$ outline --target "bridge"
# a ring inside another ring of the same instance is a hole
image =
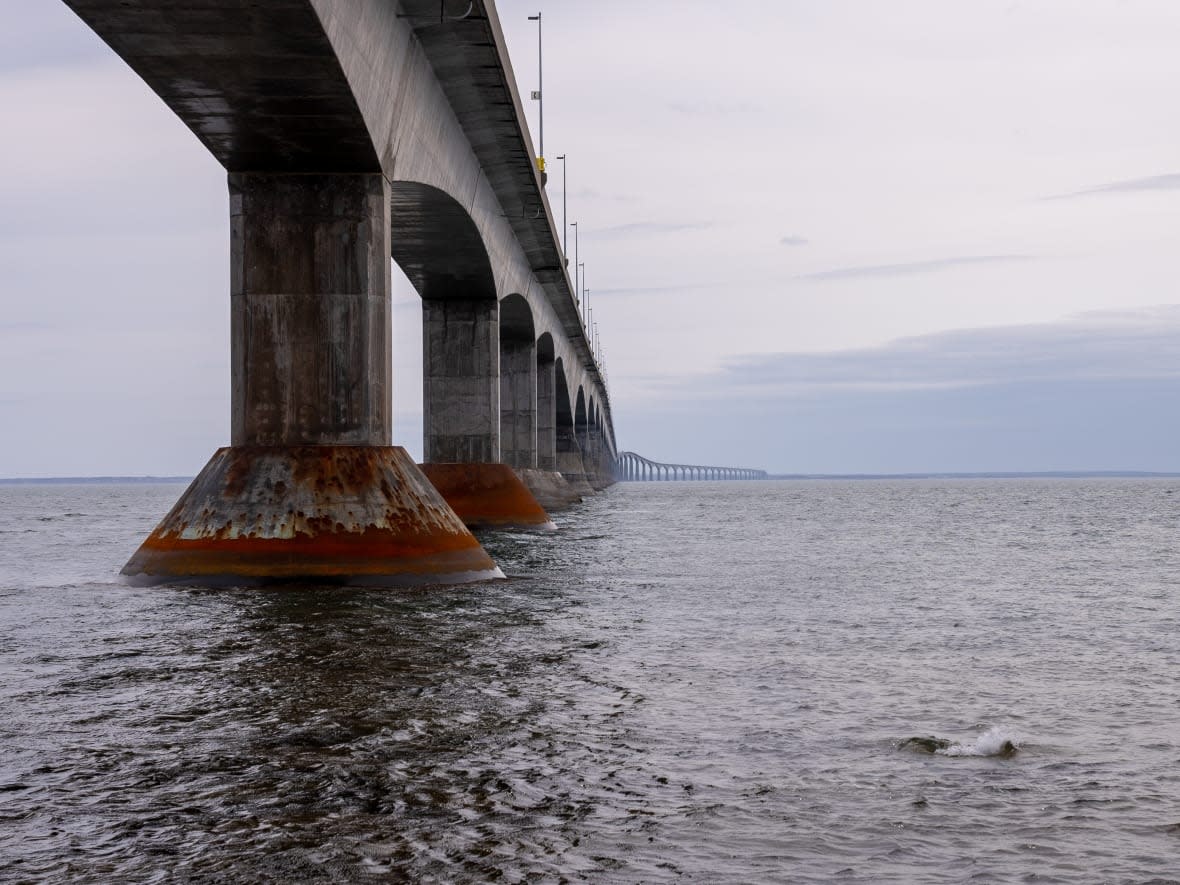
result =
[[[298,579],[386,584],[477,580],[499,573],[469,529],[482,526],[549,526],[549,512],[613,483],[617,453],[609,395],[570,278],[493,0],[298,0],[261,4],[239,0],[64,0],[137,73],[227,170],[229,197],[231,345],[231,436],[123,569],[135,581],[181,580],[208,583]],[[423,300],[424,465],[391,443],[391,259],[399,264]]]
[[[623,481],[747,480],[762,480],[768,478],[768,473],[763,470],[744,468],[704,466],[655,462],[636,453],[627,451],[619,453],[616,465],[616,477]]]

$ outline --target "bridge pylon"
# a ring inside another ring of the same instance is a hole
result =
[[[469,581],[500,575],[494,563],[403,449],[391,445],[391,368],[389,186],[381,174],[319,175],[230,174],[231,235],[232,446],[219,450],[123,569],[123,575],[142,583],[170,581],[222,584],[284,580],[386,584]]]

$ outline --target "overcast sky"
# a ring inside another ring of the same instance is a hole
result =
[[[498,5],[522,92],[536,87],[536,29],[526,16],[544,10],[548,193],[561,219],[561,152],[569,156],[569,206],[608,360],[619,444],[658,460],[749,465],[784,472],[1106,469],[1180,470],[1180,114],[1180,4],[1172,0],[972,0],[732,0],[728,2],[500,0]],[[48,0],[8,0],[0,48],[0,95],[6,122],[0,158],[0,476],[195,473],[229,434],[228,212],[224,172],[184,126],[63,4]],[[395,279],[395,441],[421,454],[420,304],[406,280]]]

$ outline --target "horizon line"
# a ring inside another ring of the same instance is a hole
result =
[[[829,479],[860,480],[885,479],[946,479],[1001,478],[1180,478],[1180,471],[1148,470],[1045,470],[1023,471],[913,471],[890,473],[874,472],[820,473],[778,473],[767,471],[766,480],[806,480]],[[73,484],[148,484],[152,483],[171,484],[191,482],[194,477],[178,475],[157,476],[151,475],[97,475],[81,476],[0,477],[0,485]]]

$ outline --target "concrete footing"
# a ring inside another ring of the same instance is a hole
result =
[[[462,521],[471,529],[499,528],[554,529],[555,525],[527,487],[509,465],[494,463],[429,463],[421,465],[422,471]]]
[[[582,501],[582,497],[567,481],[561,474],[555,471],[530,468],[516,468],[516,472],[542,507],[549,512],[556,512],[567,508]]]
[[[219,449],[173,508],[121,571],[135,584],[173,583],[227,585],[303,582],[389,586],[466,582],[504,576],[402,447],[326,445],[322,446],[238,446]]]

